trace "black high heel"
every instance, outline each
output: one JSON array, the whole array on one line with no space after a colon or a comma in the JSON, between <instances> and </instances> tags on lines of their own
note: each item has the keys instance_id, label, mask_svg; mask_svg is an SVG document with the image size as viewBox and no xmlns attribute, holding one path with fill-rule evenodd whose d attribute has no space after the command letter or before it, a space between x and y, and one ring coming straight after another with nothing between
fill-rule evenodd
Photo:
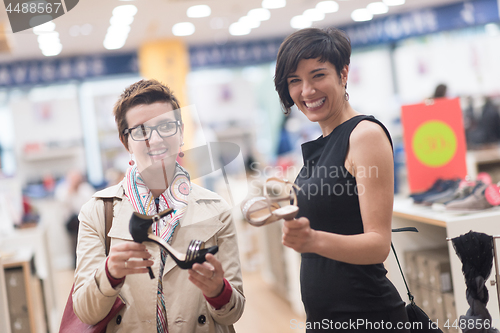
<instances>
[{"instance_id":1,"label":"black high heel","mask_svg":"<svg viewBox=\"0 0 500 333\"><path fill-rule=\"evenodd\" d=\"M202 263L206 260L205 255L209 253L214 254L218 253L218 246L213 246L207 249L204 249L204 245L202 241L196 240L191 241L185 254L180 253L172 247L160 237L153 234L151 227L154 222L158 222L162 217L171 213L173 209L170 208L152 216L145 215L135 212L132 214L129 225L129 230L135 242L141 243L145 241L151 241L163 247L171 256L178 266L182 269L190 269L194 263Z\"/></svg>"}]
</instances>

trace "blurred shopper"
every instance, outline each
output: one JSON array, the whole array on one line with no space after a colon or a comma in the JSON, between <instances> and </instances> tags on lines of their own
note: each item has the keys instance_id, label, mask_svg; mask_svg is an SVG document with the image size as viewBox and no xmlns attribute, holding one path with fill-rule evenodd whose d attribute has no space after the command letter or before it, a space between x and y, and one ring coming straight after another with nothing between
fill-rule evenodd
<instances>
[{"instance_id":1,"label":"blurred shopper","mask_svg":"<svg viewBox=\"0 0 500 333\"><path fill-rule=\"evenodd\" d=\"M131 155L130 166L123 180L118 184L98 192L82 209L79 216L80 224L77 254L78 258L73 297L75 314L85 323L96 324L108 314L118 296L126 305L107 327L107 332L159 332L180 333L200 331L209 332L234 332L233 325L242 315L245 300L242 290L242 283L235 228L229 206L216 194L191 183L189 173L175 161L182 156L184 127L178 101L168 87L154 80L142 80L127 87L113 108L121 142ZM160 247L153 242L135 243L129 231L129 221L134 211L144 215L154 215L173 207L173 212L164 216L152 224L152 232L176 249L184 253L193 239L204 240L206 247L218 245L219 251L216 256L207 253L204 264L194 264L190 270L183 270L176 266L165 246ZM111 245L109 256L105 257L104 206L102 198L114 198L114 220L110 231ZM156 278L150 279L147 267L151 267Z\"/></svg>"},{"instance_id":2,"label":"blurred shopper","mask_svg":"<svg viewBox=\"0 0 500 333\"><path fill-rule=\"evenodd\" d=\"M447 86L448 85L440 83L442 84L438 84L436 87L433 95L432 98L442 98L447 96Z\"/></svg>"},{"instance_id":3,"label":"blurred shopper","mask_svg":"<svg viewBox=\"0 0 500 333\"><path fill-rule=\"evenodd\" d=\"M403 301L394 286L387 278L383 263L386 259L390 250L394 182L392 145L388 130L374 117L359 114L350 106L347 86L351 49L350 41L345 33L337 29L321 29L309 28L295 32L285 39L278 52L275 79L275 86L286 114L294 104L303 112L310 121L318 123L323 134L319 139L302 144L304 165L295 182L301 189L298 193L299 212L296 219L284 221L283 230L283 244L301 253L302 257L300 280L302 297L307 316L308 328L306 332L328 331L381 332L392 326L391 332L410 332L401 328L408 321ZM367 325L348 325L353 322ZM368 326L368 321L378 326Z\"/></svg>"},{"instance_id":4,"label":"blurred shopper","mask_svg":"<svg viewBox=\"0 0 500 333\"><path fill-rule=\"evenodd\" d=\"M72 253L74 259L73 266L74 268L76 265L76 251L78 230L79 228L78 214L82 206L91 198L95 191L92 185L87 182L82 174L79 170L70 170L67 174L64 180L57 185L55 189L55 198L64 205L64 211L65 227L71 238Z\"/></svg>"}]
</instances>

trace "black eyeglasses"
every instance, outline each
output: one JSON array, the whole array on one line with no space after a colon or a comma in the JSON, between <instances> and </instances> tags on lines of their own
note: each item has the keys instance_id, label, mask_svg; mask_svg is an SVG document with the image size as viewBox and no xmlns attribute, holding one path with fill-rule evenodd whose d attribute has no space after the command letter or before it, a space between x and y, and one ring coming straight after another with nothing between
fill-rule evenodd
<instances>
[{"instance_id":1,"label":"black eyeglasses","mask_svg":"<svg viewBox=\"0 0 500 333\"><path fill-rule=\"evenodd\" d=\"M150 140L153 130L155 130L161 138L164 138L172 136L176 134L178 129L182 124L178 119L177 121L167 122L159 124L155 126L147 126L142 124L132 128L128 128L123 131L124 135L130 134L131 138L135 141L141 141Z\"/></svg>"}]
</instances>

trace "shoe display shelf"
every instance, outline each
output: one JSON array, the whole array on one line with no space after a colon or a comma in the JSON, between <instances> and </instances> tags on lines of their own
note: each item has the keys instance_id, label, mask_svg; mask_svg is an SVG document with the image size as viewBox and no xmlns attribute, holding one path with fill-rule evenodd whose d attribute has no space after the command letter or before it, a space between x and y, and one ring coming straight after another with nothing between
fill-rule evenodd
<instances>
[{"instance_id":1,"label":"shoe display shelf","mask_svg":"<svg viewBox=\"0 0 500 333\"><path fill-rule=\"evenodd\" d=\"M411 227L416 227L419 232L393 233L392 240L397 252L402 267L408 267L404 252L448 248L449 261L451 269L452 294L447 295L454 296L457 319L466 313L469 308L466 298L466 287L462 269L462 264L455 251L451 242L445 239L457 237L471 231L479 232L494 236L500 234L499 222L500 218L500 207L480 211L462 212L437 211L425 206L413 204L412 198L396 197L394 201L394 206L392 222L392 228ZM500 327L500 312L496 282L500 282L500 278L496 276L495 265L493 264L492 272L485 284L489 292L489 300L487 308L496 327ZM388 276L396 287L404 301L408 304L408 299L406 289L393 254L391 253L385 264L389 272ZM498 252L496 258L500 257ZM418 305L419 301L416 299Z\"/></svg>"},{"instance_id":2,"label":"shoe display shelf","mask_svg":"<svg viewBox=\"0 0 500 333\"><path fill-rule=\"evenodd\" d=\"M58 310L55 301L55 285L54 285L52 264L48 249L47 234L47 230L43 224L39 224L33 227L21 229L16 229L5 238L0 239L0 253L2 253L2 261L4 269L20 267L23 272L24 279L26 286L28 301L27 305L30 318L30 332L44 332L53 333L57 331L60 319ZM6 280L12 279L5 270L4 276ZM19 327L12 319L11 314L11 327ZM12 308L12 299L7 299L8 307ZM34 313L28 308L34 304L38 306L33 308ZM9 287L8 280L5 287ZM13 271L11 273L15 275L17 273ZM17 332L13 328L11 332ZM34 319L36 324L32 324Z\"/></svg>"}]
</instances>

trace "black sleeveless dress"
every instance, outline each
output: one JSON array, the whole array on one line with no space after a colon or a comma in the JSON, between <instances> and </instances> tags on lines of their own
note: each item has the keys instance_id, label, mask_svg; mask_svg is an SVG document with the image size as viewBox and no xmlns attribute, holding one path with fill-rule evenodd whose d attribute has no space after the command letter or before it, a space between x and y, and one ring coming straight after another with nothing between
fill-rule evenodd
<instances>
[{"instance_id":1,"label":"black sleeveless dress","mask_svg":"<svg viewBox=\"0 0 500 333\"><path fill-rule=\"evenodd\" d=\"M302 298L307 316L307 332L343 331L369 332L371 327L374 332L386 331L380 327L346 325L346 321L366 320L371 322L390 321L393 325L391 332L410 332L396 329L399 322L408 322L402 299L393 285L386 277L386 271L383 264L363 265L354 265L334 260L312 253L303 253L302 257L300 278ZM388 130L372 116L359 115L352 118L339 125L327 136L302 144L304 165L295 182L301 189L298 194L299 217L308 217L312 229L345 235L363 234L363 227L355 178L344 168L351 132L363 120L375 122L383 128L392 144ZM369 170L364 170L367 177Z\"/></svg>"}]
</instances>

